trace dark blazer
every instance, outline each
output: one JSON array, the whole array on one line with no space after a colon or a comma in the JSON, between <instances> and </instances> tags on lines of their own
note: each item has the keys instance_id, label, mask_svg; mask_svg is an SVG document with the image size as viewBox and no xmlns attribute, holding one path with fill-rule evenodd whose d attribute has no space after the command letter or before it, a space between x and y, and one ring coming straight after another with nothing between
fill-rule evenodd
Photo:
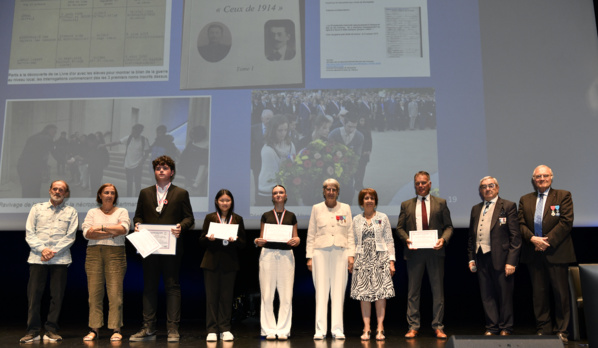
<instances>
[{"instance_id":1,"label":"dark blazer","mask_svg":"<svg viewBox=\"0 0 598 348\"><path fill-rule=\"evenodd\" d=\"M347 146L352 149L357 156L361 156L363 150L364 140L364 136L360 131L356 130L352 140ZM341 134L341 128L337 128L330 132L328 139L329 141L338 143L346 145L345 144Z\"/></svg>"},{"instance_id":2,"label":"dark blazer","mask_svg":"<svg viewBox=\"0 0 598 348\"><path fill-rule=\"evenodd\" d=\"M542 231L544 237L548 237L547 242L551 245L543 253L550 263L570 263L576 261L573 245L570 233L572 229L574 216L572 199L570 191L558 190L551 188L546 199L542 222ZM536 206L537 192L532 192L521 197L519 204L518 214L520 226L520 230L524 243L522 250L522 262L530 262L536 253L534 245L529 241L534 235L534 218ZM555 207L559 206L558 214L550 207ZM555 213L554 217L552 214L553 210Z\"/></svg>"},{"instance_id":3,"label":"dark blazer","mask_svg":"<svg viewBox=\"0 0 598 348\"><path fill-rule=\"evenodd\" d=\"M217 62L223 59L229 53L231 46L218 43L219 44L209 44L198 47L198 50L202 58L209 62Z\"/></svg>"},{"instance_id":4,"label":"dark blazer","mask_svg":"<svg viewBox=\"0 0 598 348\"><path fill-rule=\"evenodd\" d=\"M201 245L207 248L202 261L200 267L205 269L214 270L218 269L227 272L239 270L238 249L244 248L246 241L243 218L239 215L233 213L232 224L238 224L237 240L225 246L222 240L218 239L212 241L208 240L210 222L219 223L218 215L214 212L209 214L205 217L201 235L199 239Z\"/></svg>"},{"instance_id":5,"label":"dark blazer","mask_svg":"<svg viewBox=\"0 0 598 348\"><path fill-rule=\"evenodd\" d=\"M447 245L453 232L452 222L446 200L430 195L430 200L429 223L428 225L430 230L438 230L438 238L443 238ZM406 241L409 237L409 231L417 229L415 208L417 203L417 197L401 202L401 208L397 226L397 236L404 244L404 259L408 260L414 252L420 251L408 249ZM438 256L445 256L445 246L439 250L429 249Z\"/></svg>"},{"instance_id":6,"label":"dark blazer","mask_svg":"<svg viewBox=\"0 0 598 348\"><path fill-rule=\"evenodd\" d=\"M296 54L296 52L295 48L288 45L287 44L287 49L286 49L284 57L282 57L282 60L290 60L294 58ZM276 61L281 60L281 55L276 52L272 52L267 55L267 59L271 61Z\"/></svg>"},{"instance_id":7,"label":"dark blazer","mask_svg":"<svg viewBox=\"0 0 598 348\"><path fill-rule=\"evenodd\" d=\"M149 224L164 224L164 225L181 223L181 234L191 229L194 224L194 218L188 192L186 190L171 184L166 197L168 203L164 204L161 214L155 210L158 205L157 200L156 187L155 185L145 188L140 191L134 218L134 223ZM177 254L182 251L182 244L177 242Z\"/></svg>"},{"instance_id":8,"label":"dark blazer","mask_svg":"<svg viewBox=\"0 0 598 348\"><path fill-rule=\"evenodd\" d=\"M298 107L298 120L297 129L302 135L306 136L312 132L311 127L311 118L312 110L313 106L312 106L307 102L302 102Z\"/></svg>"},{"instance_id":9,"label":"dark blazer","mask_svg":"<svg viewBox=\"0 0 598 348\"><path fill-rule=\"evenodd\" d=\"M340 108L340 103L338 102L335 103L335 101L329 101L326 105L326 110L328 115L333 116L337 116L341 109Z\"/></svg>"},{"instance_id":10,"label":"dark blazer","mask_svg":"<svg viewBox=\"0 0 598 348\"><path fill-rule=\"evenodd\" d=\"M518 265L522 242L519 230L519 223L517 215L517 207L515 203L498 197L494 209L490 227L491 255L493 268L497 271L503 270L506 264L514 266ZM480 215L484 206L484 201L472 207L470 219L468 245L468 250L469 260L476 260L476 241L478 224ZM500 223L499 218L506 219L506 222Z\"/></svg>"},{"instance_id":11,"label":"dark blazer","mask_svg":"<svg viewBox=\"0 0 598 348\"><path fill-rule=\"evenodd\" d=\"M251 139L250 152L251 150L250 159L250 167L253 172L254 178L254 183L257 191L259 174L260 174L262 164L261 151L265 143L265 135L263 131L263 126L260 120L260 123L254 124L251 127Z\"/></svg>"}]
</instances>

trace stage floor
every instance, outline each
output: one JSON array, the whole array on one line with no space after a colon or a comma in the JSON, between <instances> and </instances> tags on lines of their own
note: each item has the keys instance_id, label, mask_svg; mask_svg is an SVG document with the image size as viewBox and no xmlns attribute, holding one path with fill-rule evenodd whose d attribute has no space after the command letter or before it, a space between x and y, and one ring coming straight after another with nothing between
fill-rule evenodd
<instances>
[{"instance_id":1,"label":"stage floor","mask_svg":"<svg viewBox=\"0 0 598 348\"><path fill-rule=\"evenodd\" d=\"M361 331L360 322L346 323L346 340L335 340L329 337L322 341L313 341L313 323L307 322L294 323L292 337L287 341L267 341L259 336L259 321L251 318L235 325L232 331L235 336L234 342L205 342L206 335L203 323L183 322L181 326L181 340L177 343L166 343L166 332L163 328L158 331L157 340L148 342L128 342L128 336L136 332L137 328L129 327L123 328L124 338L122 342L113 343L109 341L111 332L107 330L100 331L100 340L89 342L83 342L82 338L88 332L85 323L63 323L60 332L63 338L63 342L51 343L38 342L20 345L28 347L35 346L48 346L65 348L70 347L164 347L259 348L302 348L306 347L323 348L381 348L385 347L400 348L406 347L413 348L441 348L445 347L447 340L440 340L433 337L431 328L422 328L418 337L414 339L406 339L402 336L407 332L404 324L399 327L387 327L385 331L387 340L379 342L374 339L365 342L360 340ZM0 326L0 347L19 347L19 339L25 334L24 323ZM484 331L483 324L478 327L446 327L446 332L449 337L455 335L482 335ZM536 332L532 326L525 328L517 328L512 338L516 339L518 335L532 335ZM587 341L570 341L567 347L573 348L587 347Z\"/></svg>"}]
</instances>

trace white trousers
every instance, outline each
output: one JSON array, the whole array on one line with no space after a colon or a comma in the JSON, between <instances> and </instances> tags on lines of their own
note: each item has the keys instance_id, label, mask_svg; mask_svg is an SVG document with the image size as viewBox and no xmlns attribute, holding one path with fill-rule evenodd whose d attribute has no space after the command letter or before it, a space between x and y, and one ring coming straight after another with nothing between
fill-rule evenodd
<instances>
[{"instance_id":1,"label":"white trousers","mask_svg":"<svg viewBox=\"0 0 598 348\"><path fill-rule=\"evenodd\" d=\"M262 336L273 335L283 335L290 336L292 320L292 302L294 278L295 262L294 256L292 250L282 250L262 248L259 261L259 277L261 293L261 309L260 313L261 333ZM278 320L275 319L274 312L273 302L277 289L280 303L278 314Z\"/></svg>"},{"instance_id":2,"label":"white trousers","mask_svg":"<svg viewBox=\"0 0 598 348\"><path fill-rule=\"evenodd\" d=\"M333 336L340 334L344 334L343 321L343 314L344 300L348 277L348 253L346 248L331 247L314 250L312 261L312 274L315 288L316 304L316 312L315 335L326 335L327 331L327 325L328 303L329 297L331 302L331 332Z\"/></svg>"}]
</instances>

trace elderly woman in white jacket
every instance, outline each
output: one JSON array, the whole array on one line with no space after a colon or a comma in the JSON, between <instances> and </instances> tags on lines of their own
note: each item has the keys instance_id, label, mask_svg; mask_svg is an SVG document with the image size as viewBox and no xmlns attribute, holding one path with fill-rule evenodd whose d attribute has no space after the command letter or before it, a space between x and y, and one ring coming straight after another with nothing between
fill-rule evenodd
<instances>
[{"instance_id":1,"label":"elderly woman in white jacket","mask_svg":"<svg viewBox=\"0 0 598 348\"><path fill-rule=\"evenodd\" d=\"M375 210L378 203L377 192L369 187L360 191L358 198L359 205L364 209L363 213L356 215L353 219L353 229L355 241L355 258L351 288L351 298L361 301L361 309L364 326L362 340L369 340L371 331L370 323L371 311L371 303L375 301L377 322L375 339L379 341L385 340L383 323L385 314L386 299L394 297L395 293L392 278L395 272L395 252L390 223L387 215Z\"/></svg>"},{"instance_id":2,"label":"elderly woman in white jacket","mask_svg":"<svg viewBox=\"0 0 598 348\"><path fill-rule=\"evenodd\" d=\"M331 326L330 331L333 337L338 340L344 340L343 309L346 287L348 279L348 271L352 271L354 258L354 240L352 226L351 210L349 205L337 201L340 188L338 181L330 178L324 181L323 188L324 202L316 204L312 208L306 240L306 249L307 267L312 273L316 296L316 318L314 340L322 340L326 337L327 329L327 315L328 301L330 297L331 317Z\"/></svg>"}]
</instances>

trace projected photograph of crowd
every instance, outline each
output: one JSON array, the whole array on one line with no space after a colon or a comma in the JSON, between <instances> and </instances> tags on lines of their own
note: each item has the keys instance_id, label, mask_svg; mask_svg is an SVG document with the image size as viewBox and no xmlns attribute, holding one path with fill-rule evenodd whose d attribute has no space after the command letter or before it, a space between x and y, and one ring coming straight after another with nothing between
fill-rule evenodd
<instances>
[{"instance_id":1,"label":"projected photograph of crowd","mask_svg":"<svg viewBox=\"0 0 598 348\"><path fill-rule=\"evenodd\" d=\"M151 160L162 155L171 156L177 163L174 183L187 189L193 197L206 197L208 184L210 97L191 98L145 98L8 101L6 109L0 176L0 198L34 198L46 197L51 181L59 179L66 180L70 187L72 198L95 197L97 189L105 182L110 182L118 187L122 197L137 197L140 189L155 183Z\"/></svg>"},{"instance_id":2,"label":"projected photograph of crowd","mask_svg":"<svg viewBox=\"0 0 598 348\"><path fill-rule=\"evenodd\" d=\"M252 90L251 168L252 184L252 206L269 206L273 184L284 184L290 196L288 205L309 206L322 200L321 184L326 178L334 177L341 183L339 201L357 206L357 192L365 187L371 187L384 194L380 197L380 206L398 206L402 200L413 196L412 174L424 168L431 173L437 194L438 168L435 90L431 88L380 88L374 89L305 90Z\"/></svg>"}]
</instances>

